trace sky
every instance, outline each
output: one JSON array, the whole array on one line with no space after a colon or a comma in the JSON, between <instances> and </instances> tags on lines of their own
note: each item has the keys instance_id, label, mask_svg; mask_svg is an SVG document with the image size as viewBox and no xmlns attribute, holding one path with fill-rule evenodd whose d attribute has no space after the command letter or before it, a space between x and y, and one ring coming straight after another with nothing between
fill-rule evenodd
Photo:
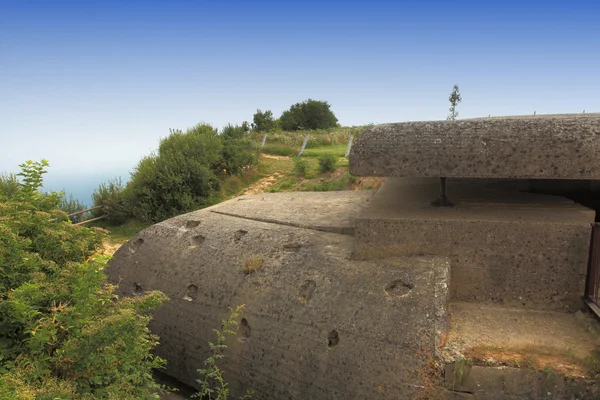
<instances>
[{"instance_id":1,"label":"sky","mask_svg":"<svg viewBox=\"0 0 600 400\"><path fill-rule=\"evenodd\" d=\"M454 84L458 84L464 101L458 106L459 118L552 113L600 112L600 1L388 1L176 1L54 1L0 0L0 172L15 171L24 160L47 158L51 166L46 185L55 190L94 187L111 176L127 176L141 157L151 152L172 127L183 129L204 121L218 127L250 121L256 109L270 109L277 117L294 103L310 98L328 101L342 125L445 119L448 112L448 97Z\"/></svg>"}]
</instances>

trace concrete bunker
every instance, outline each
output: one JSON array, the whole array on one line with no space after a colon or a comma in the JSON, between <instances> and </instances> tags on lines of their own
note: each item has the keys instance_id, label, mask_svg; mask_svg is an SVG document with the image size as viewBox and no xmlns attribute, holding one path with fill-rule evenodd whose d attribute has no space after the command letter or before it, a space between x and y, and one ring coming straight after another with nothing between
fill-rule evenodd
<instances>
[{"instance_id":1,"label":"concrete bunker","mask_svg":"<svg viewBox=\"0 0 600 400\"><path fill-rule=\"evenodd\" d=\"M144 231L116 253L109 270L110 280L121 283L120 294L129 295L134 284L145 290L162 290L172 299L157 311L150 329L162 338L157 352L168 360L167 373L192 386L209 351L207 343L229 307L246 304L237 335L228 342L226 370L233 395L253 388L256 398L335 399L493 398L596 398L596 386L584 377L559 371L550 383L542 372L518 369L498 352L484 353L485 348L537 351L540 343L559 354L567 342L573 354L583 357L600 345L593 321L576 315L584 295L593 210L562 197L531 193L539 179L600 179L600 114L496 118L459 121L425 122L375 126L357 139L349 158L353 175L389 177L380 191L305 193L274 193L245 196L156 224ZM430 203L439 195L440 178L447 177L447 195L455 207L434 207ZM197 286L196 299L187 302L180 293L192 282ZM247 274L240 270L251 259L261 259L260 269ZM198 234L204 238L202 245L190 250L189 241ZM476 362L466 368L455 361L467 357ZM126 250L141 239L145 243L134 252ZM504 384L500 376L510 376L511 385ZM494 363L476 363L498 357Z\"/></svg>"}]
</instances>

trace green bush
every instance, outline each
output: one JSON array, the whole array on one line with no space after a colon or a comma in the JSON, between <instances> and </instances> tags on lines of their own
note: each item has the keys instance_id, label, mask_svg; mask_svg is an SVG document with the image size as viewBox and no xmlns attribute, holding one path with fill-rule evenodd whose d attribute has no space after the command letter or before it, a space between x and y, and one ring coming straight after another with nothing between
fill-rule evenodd
<instances>
[{"instance_id":1,"label":"green bush","mask_svg":"<svg viewBox=\"0 0 600 400\"><path fill-rule=\"evenodd\" d=\"M92 198L94 206L101 206L104 208L93 211L93 216L98 217L103 215L107 216L106 221L111 225L119 225L125 222L130 216L130 211L128 205L125 200L125 187L120 178L115 178L99 185L99 187L95 189L92 195Z\"/></svg>"},{"instance_id":2,"label":"green bush","mask_svg":"<svg viewBox=\"0 0 600 400\"><path fill-rule=\"evenodd\" d=\"M289 110L283 112L280 118L280 124L282 129L288 131L305 130L326 129L338 126L338 121L327 102L309 99L301 103L297 103L291 106Z\"/></svg>"},{"instance_id":3,"label":"green bush","mask_svg":"<svg viewBox=\"0 0 600 400\"><path fill-rule=\"evenodd\" d=\"M328 153L321 155L318 159L319 167L318 167L320 172L323 173L328 172L332 172L336 170L337 157L333 154L329 153Z\"/></svg>"},{"instance_id":4,"label":"green bush","mask_svg":"<svg viewBox=\"0 0 600 400\"><path fill-rule=\"evenodd\" d=\"M228 124L222 131L220 136L223 142L222 159L215 167L218 171L222 171L228 175L240 174L243 171L257 164L258 162L258 147L256 143L245 137L245 132L243 127L239 126L233 126Z\"/></svg>"},{"instance_id":5,"label":"green bush","mask_svg":"<svg viewBox=\"0 0 600 400\"><path fill-rule=\"evenodd\" d=\"M214 170L220 167L222 159L223 143L216 130L209 125L201 124L190 129L185 133L178 131L174 131L167 137L160 141L158 152L143 158L135 168L125 191L125 197L132 215L136 220L144 222L157 222L187 212L200 208L208 203L209 198L219 191L219 180Z\"/></svg>"},{"instance_id":6,"label":"green bush","mask_svg":"<svg viewBox=\"0 0 600 400\"><path fill-rule=\"evenodd\" d=\"M17 175L13 174L0 174L0 200L4 198L4 199L13 197L17 193L19 189L19 183Z\"/></svg>"},{"instance_id":7,"label":"green bush","mask_svg":"<svg viewBox=\"0 0 600 400\"><path fill-rule=\"evenodd\" d=\"M152 369L164 366L164 361L150 352L158 343L147 327L151 312L167 299L161 292L150 292L132 299L118 299L113 293L114 287L107 284L104 272L107 258L93 255L100 245L101 236L92 230L71 224L64 213L57 209L61 199L60 193L40 193L42 178L48 163L28 162L22 165L22 183L15 196L0 203L0 317L0 399L145 399L154 397L151 393L158 385L152 380Z\"/></svg>"},{"instance_id":8,"label":"green bush","mask_svg":"<svg viewBox=\"0 0 600 400\"><path fill-rule=\"evenodd\" d=\"M85 205L71 194L70 196L63 195L59 204L58 209L68 214L74 213L86 209ZM85 213L71 216L69 218L71 222L76 223L81 222L89 218L89 212Z\"/></svg>"},{"instance_id":9,"label":"green bush","mask_svg":"<svg viewBox=\"0 0 600 400\"><path fill-rule=\"evenodd\" d=\"M307 160L299 157L295 157L297 158L294 158L294 174L297 176L301 177L305 177L307 172L308 172L310 166Z\"/></svg>"}]
</instances>

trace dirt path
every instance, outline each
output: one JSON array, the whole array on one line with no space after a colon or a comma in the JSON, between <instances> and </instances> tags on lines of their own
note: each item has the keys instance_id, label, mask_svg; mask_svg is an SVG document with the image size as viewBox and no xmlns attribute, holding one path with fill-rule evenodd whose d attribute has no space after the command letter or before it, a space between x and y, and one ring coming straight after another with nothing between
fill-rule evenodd
<instances>
[{"instance_id":1,"label":"dirt path","mask_svg":"<svg viewBox=\"0 0 600 400\"><path fill-rule=\"evenodd\" d=\"M274 185L278 180L284 176L284 175L277 172L273 174L262 179L246 188L242 194L242 195L262 193L268 190L268 188Z\"/></svg>"},{"instance_id":2,"label":"dirt path","mask_svg":"<svg viewBox=\"0 0 600 400\"><path fill-rule=\"evenodd\" d=\"M288 159L291 157L285 156L281 156L266 154L262 153L264 154L261 154L261 157L272 159L283 160Z\"/></svg>"}]
</instances>

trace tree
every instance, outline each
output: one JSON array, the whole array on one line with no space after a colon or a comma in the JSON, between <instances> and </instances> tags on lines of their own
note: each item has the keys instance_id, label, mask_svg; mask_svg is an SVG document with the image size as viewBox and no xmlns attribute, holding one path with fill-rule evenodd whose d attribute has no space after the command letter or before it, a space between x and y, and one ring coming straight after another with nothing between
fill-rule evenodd
<instances>
[{"instance_id":1,"label":"tree","mask_svg":"<svg viewBox=\"0 0 600 400\"><path fill-rule=\"evenodd\" d=\"M119 299L114 293L114 286L107 284L104 271L108 258L95 254L101 243L101 234L83 227L72 225L64 212L58 210L61 193L41 193L42 178L49 163L29 161L21 165L21 183L17 192L0 200L0 399L154 399L153 390L159 387L152 379L152 370L164 366L164 361L150 352L158 343L147 327L151 312L168 298L160 292L148 292L135 298Z\"/></svg>"},{"instance_id":2,"label":"tree","mask_svg":"<svg viewBox=\"0 0 600 400\"><path fill-rule=\"evenodd\" d=\"M449 103L450 101L451 106L449 109L450 113L447 118L447 120L455 120L458 115L458 113L456 110L457 105L462 101L462 98L459 92L459 88L458 85L454 85L453 90L449 98Z\"/></svg>"},{"instance_id":3,"label":"tree","mask_svg":"<svg viewBox=\"0 0 600 400\"><path fill-rule=\"evenodd\" d=\"M284 111L280 118L280 123L283 130L292 131L303 129L309 130L320 129L326 129L338 126L338 121L327 102L309 99L301 103L297 103L291 106L289 110Z\"/></svg>"},{"instance_id":4,"label":"tree","mask_svg":"<svg viewBox=\"0 0 600 400\"><path fill-rule=\"evenodd\" d=\"M242 128L244 133L248 133L250 130L250 125L247 121L243 121L241 127Z\"/></svg>"},{"instance_id":5,"label":"tree","mask_svg":"<svg viewBox=\"0 0 600 400\"><path fill-rule=\"evenodd\" d=\"M252 130L259 132L266 132L272 130L275 125L275 123L272 112L269 110L262 112L259 108L253 117Z\"/></svg>"}]
</instances>

